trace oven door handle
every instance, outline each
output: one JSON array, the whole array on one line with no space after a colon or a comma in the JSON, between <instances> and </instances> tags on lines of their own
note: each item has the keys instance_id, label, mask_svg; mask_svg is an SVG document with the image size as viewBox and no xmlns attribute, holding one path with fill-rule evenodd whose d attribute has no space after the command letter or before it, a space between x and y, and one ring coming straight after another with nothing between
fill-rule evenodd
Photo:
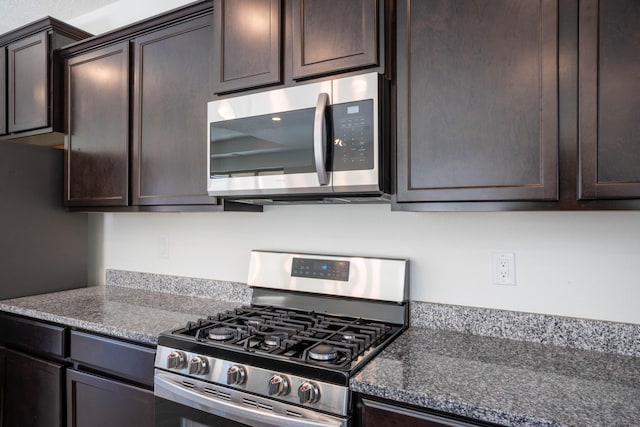
<instances>
[{"instance_id":1,"label":"oven door handle","mask_svg":"<svg viewBox=\"0 0 640 427\"><path fill-rule=\"evenodd\" d=\"M160 375L156 373L154 380L154 395L159 397L219 416L252 426L265 427L346 427L346 421L336 418L324 417L320 420L290 417L250 407L245 406L229 401L218 399L213 396L207 396L197 390L180 385L168 375Z\"/></svg>"},{"instance_id":2,"label":"oven door handle","mask_svg":"<svg viewBox=\"0 0 640 427\"><path fill-rule=\"evenodd\" d=\"M315 164L317 174L320 186L329 184L329 178L326 166L327 148L326 113L326 108L329 102L329 95L326 93L319 93L315 110L314 121L313 148Z\"/></svg>"}]
</instances>

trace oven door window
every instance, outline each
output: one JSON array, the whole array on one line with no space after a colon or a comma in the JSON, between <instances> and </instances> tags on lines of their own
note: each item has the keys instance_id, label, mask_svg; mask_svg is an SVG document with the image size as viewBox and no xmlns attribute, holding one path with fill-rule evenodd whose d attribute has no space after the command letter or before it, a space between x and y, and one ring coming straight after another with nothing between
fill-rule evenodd
<instances>
[{"instance_id":1,"label":"oven door window","mask_svg":"<svg viewBox=\"0 0 640 427\"><path fill-rule=\"evenodd\" d=\"M155 397L155 427L247 427L248 425L214 415L183 405L161 398Z\"/></svg>"},{"instance_id":2,"label":"oven door window","mask_svg":"<svg viewBox=\"0 0 640 427\"><path fill-rule=\"evenodd\" d=\"M270 175L282 175L315 172L313 145L313 127L315 108L297 110L210 123L210 174L212 179L219 178Z\"/></svg>"}]
</instances>

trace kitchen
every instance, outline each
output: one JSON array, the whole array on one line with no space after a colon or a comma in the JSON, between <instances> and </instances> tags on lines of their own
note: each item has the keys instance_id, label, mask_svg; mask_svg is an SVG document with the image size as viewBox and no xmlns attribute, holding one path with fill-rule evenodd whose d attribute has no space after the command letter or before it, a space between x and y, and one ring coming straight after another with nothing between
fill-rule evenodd
<instances>
[{"instance_id":1,"label":"kitchen","mask_svg":"<svg viewBox=\"0 0 640 427\"><path fill-rule=\"evenodd\" d=\"M435 212L424 213L392 211L386 203L360 205L321 205L265 206L264 212L182 213L103 213L89 215L89 285L104 286L106 270L142 272L241 283L247 283L247 268L251 249L292 250L308 253L352 254L381 257L410 259L411 300L465 307L476 307L616 322L637 325L640 321L636 302L640 292L636 286L640 252L637 211L585 211ZM98 34L160 12L149 4L137 10L116 2L110 6L67 21L90 32ZM501 252L515 253L516 286L494 285L492 277L492 254ZM167 10L187 3L174 2ZM112 22L110 27L99 27Z\"/></svg>"}]
</instances>

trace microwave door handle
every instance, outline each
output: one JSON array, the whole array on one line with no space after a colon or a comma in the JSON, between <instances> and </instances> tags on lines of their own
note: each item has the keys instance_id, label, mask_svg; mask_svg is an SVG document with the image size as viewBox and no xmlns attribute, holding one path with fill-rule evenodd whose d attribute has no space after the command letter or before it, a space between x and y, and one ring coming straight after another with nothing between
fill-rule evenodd
<instances>
[{"instance_id":1,"label":"microwave door handle","mask_svg":"<svg viewBox=\"0 0 640 427\"><path fill-rule=\"evenodd\" d=\"M326 93L320 93L316 105L314 120L314 136L313 143L314 157L316 170L320 185L325 185L329 184L329 177L326 168L326 155L327 149L326 138L326 125L325 118L326 110L329 100L329 95Z\"/></svg>"}]
</instances>

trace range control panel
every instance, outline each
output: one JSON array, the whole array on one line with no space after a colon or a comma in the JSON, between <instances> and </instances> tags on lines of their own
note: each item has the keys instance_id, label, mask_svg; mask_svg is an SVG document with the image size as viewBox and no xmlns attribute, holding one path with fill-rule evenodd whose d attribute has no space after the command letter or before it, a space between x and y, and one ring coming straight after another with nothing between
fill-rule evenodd
<instances>
[{"instance_id":1,"label":"range control panel","mask_svg":"<svg viewBox=\"0 0 640 427\"><path fill-rule=\"evenodd\" d=\"M291 277L300 277L322 279L328 280L347 281L349 280L349 261L327 260L320 259L300 258L294 257L292 262Z\"/></svg>"}]
</instances>

